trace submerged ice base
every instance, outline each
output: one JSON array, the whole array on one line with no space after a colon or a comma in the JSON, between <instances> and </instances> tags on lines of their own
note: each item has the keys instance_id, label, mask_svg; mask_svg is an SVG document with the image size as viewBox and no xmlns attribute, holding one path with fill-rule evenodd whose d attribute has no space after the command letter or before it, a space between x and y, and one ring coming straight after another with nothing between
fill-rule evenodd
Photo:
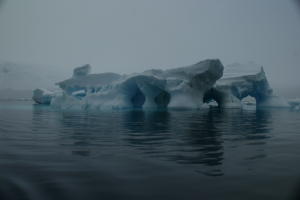
<instances>
[{"instance_id":1,"label":"submerged ice base","mask_svg":"<svg viewBox=\"0 0 300 200\"><path fill-rule=\"evenodd\" d=\"M73 76L69 79L56 83L62 91L61 93L52 93L48 91L40 89L34 90L33 99L36 103L43 104L48 104L59 109L164 109L168 108L183 109L199 109L214 99L221 108L242 108L242 99L248 96L255 98L258 107L285 107L289 106L288 102L274 94L267 80L265 73L262 69L258 74L222 79L224 67L218 59L208 59L190 66L165 70L154 69L139 73L124 75L113 73L90 74L91 69L91 65L85 65L74 69Z\"/></svg>"}]
</instances>

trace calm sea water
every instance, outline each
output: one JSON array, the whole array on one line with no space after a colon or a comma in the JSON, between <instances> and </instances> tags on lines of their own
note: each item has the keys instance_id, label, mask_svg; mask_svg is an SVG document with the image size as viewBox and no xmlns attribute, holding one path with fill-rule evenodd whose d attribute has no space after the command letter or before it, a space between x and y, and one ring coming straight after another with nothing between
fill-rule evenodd
<instances>
[{"instance_id":1,"label":"calm sea water","mask_svg":"<svg viewBox=\"0 0 300 200\"><path fill-rule=\"evenodd\" d=\"M32 102L0 102L0 199L7 200L44 200L71 200L84 199L88 200L131 199L175 200L204 199L212 200L217 199L299 199L300 188L300 112L282 109L260 110L251 109L243 110L227 110L209 109L198 111L132 111L90 112L76 111L62 112L53 110L48 107L32 105Z\"/></svg>"}]
</instances>

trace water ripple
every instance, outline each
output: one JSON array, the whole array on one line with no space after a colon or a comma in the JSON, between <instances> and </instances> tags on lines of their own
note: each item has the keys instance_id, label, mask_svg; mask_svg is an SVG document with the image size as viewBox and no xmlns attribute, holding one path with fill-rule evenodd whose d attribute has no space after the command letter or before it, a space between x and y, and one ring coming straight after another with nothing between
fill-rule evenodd
<instances>
[{"instance_id":1,"label":"water ripple","mask_svg":"<svg viewBox=\"0 0 300 200\"><path fill-rule=\"evenodd\" d=\"M116 183L130 182L134 185L136 180L149 180L159 172L163 174L173 173L170 177L183 173L190 174L190 180L195 175L195 182L203 180L196 176L213 177L225 177L231 174L241 173L248 174L255 169L258 173L262 167L264 173L271 171L292 169L291 165L282 165L277 169L272 166L278 166L277 160L268 160L279 155L281 159L287 159L286 153L294 157L287 161L300 163L299 152L295 147L300 144L299 124L300 116L297 112L269 110L255 111L226 110L210 109L199 111L140 111L142 110L111 112L81 112L77 111L59 112L46 107L27 105L28 109L2 106L0 108L0 166L2 170L0 174L0 199L10 199L23 196L18 199L80 199L86 192L90 192L95 198L100 194L107 197L114 197L115 191L129 197L133 197L120 187L115 187ZM97 184L101 185L104 189L98 192ZM125 173L129 175L124 179ZM275 165L265 164L270 162Z\"/></svg>"}]
</instances>

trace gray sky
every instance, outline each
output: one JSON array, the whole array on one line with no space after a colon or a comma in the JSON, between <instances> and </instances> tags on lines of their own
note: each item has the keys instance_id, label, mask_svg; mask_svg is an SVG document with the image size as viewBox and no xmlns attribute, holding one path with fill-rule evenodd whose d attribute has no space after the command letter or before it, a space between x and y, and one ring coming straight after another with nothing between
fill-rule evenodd
<instances>
[{"instance_id":1,"label":"gray sky","mask_svg":"<svg viewBox=\"0 0 300 200\"><path fill-rule=\"evenodd\" d=\"M89 62L97 72L110 71L124 73L139 71L151 68L167 68L191 64L207 58L220 58L224 64L253 61L264 66L267 73L272 83L277 85L284 84L290 85L295 84L300 86L300 17L300 10L292 0L125 0L7 0L0 4L0 60L10 61L33 64L56 66L58 70L63 69L64 73L72 68Z\"/></svg>"}]
</instances>

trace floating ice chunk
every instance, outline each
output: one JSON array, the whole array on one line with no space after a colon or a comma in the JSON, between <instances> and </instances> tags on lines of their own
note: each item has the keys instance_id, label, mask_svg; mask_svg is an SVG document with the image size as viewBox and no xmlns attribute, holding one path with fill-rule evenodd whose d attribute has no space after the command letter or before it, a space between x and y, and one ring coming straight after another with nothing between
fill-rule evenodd
<instances>
[{"instance_id":1,"label":"floating ice chunk","mask_svg":"<svg viewBox=\"0 0 300 200\"><path fill-rule=\"evenodd\" d=\"M48 104L48 105L50 104L52 99L54 95L54 93L45 89L35 89L33 92L33 96L32 98L36 103L41 104Z\"/></svg>"}]
</instances>

